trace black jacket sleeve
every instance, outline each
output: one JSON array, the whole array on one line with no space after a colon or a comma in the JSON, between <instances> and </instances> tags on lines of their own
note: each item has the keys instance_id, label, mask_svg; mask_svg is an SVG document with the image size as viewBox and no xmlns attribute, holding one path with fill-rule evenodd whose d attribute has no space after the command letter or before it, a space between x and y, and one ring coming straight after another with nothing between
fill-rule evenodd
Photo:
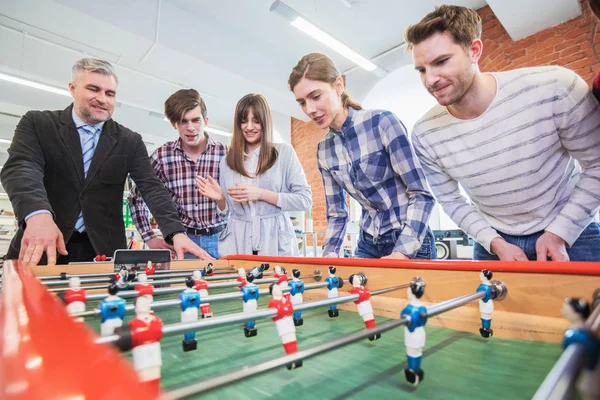
<instances>
[{"instance_id":1,"label":"black jacket sleeve","mask_svg":"<svg viewBox=\"0 0 600 400\"><path fill-rule=\"evenodd\" d=\"M142 196L150 211L156 220L164 237L176 232L184 232L185 228L182 224L175 206L167 190L162 182L157 177L153 168L144 143L140 135L136 133L136 149L134 155L133 162L130 169L130 174Z\"/></svg>"},{"instance_id":2,"label":"black jacket sleeve","mask_svg":"<svg viewBox=\"0 0 600 400\"><path fill-rule=\"evenodd\" d=\"M34 211L47 210L53 213L44 184L44 168L46 163L35 124L34 112L29 111L21 120L17 126L12 142L8 150L9 157L2 169L0 175L2 184L10 200L17 219L20 226L23 226L25 217Z\"/></svg>"}]
</instances>

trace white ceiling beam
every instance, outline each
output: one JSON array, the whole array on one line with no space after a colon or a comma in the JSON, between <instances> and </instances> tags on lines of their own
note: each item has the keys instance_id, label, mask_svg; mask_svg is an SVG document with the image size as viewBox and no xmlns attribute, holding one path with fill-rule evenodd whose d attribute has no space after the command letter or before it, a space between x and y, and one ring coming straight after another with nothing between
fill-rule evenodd
<instances>
[{"instance_id":1,"label":"white ceiling beam","mask_svg":"<svg viewBox=\"0 0 600 400\"><path fill-rule=\"evenodd\" d=\"M541 0L487 0L488 4L513 41L516 41L536 33L540 31L559 24L580 15L582 11L579 0L557 0L553 1Z\"/></svg>"}]
</instances>

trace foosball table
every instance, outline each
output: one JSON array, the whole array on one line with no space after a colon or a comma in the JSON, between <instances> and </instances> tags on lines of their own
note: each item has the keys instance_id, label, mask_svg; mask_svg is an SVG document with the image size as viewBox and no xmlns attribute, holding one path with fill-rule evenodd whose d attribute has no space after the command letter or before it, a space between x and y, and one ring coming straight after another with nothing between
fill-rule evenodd
<instances>
[{"instance_id":1,"label":"foosball table","mask_svg":"<svg viewBox=\"0 0 600 400\"><path fill-rule=\"evenodd\" d=\"M3 267L0 310L0 399L164 399L195 398L211 399L260 398L344 399L348 398L419 399L514 399L547 398L582 389L586 396L594 396L595 382L600 386L597 362L599 314L600 265L591 263L434 261L235 256L215 261L186 260L156 263L129 252L135 262L123 266L117 261L29 267L8 260ZM563 344L575 343L563 352Z\"/></svg>"}]
</instances>

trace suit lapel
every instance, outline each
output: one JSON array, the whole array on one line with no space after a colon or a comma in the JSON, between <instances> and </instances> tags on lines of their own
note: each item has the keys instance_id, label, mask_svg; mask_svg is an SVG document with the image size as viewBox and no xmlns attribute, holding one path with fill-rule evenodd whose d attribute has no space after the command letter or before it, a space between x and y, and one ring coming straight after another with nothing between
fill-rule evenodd
<instances>
[{"instance_id":1,"label":"suit lapel","mask_svg":"<svg viewBox=\"0 0 600 400\"><path fill-rule=\"evenodd\" d=\"M117 142L117 132L115 124L112 120L108 120L104 125L99 141L94 153L84 184L84 188L91 182L110 153ZM83 159L83 154L80 158ZM81 154L81 148L79 153Z\"/></svg>"},{"instance_id":2,"label":"suit lapel","mask_svg":"<svg viewBox=\"0 0 600 400\"><path fill-rule=\"evenodd\" d=\"M83 185L84 179L83 158L80 137L72 118L72 105L62 112L60 119L62 125L59 129L59 135L68 152L70 158L75 168L75 170L78 176L80 185Z\"/></svg>"}]
</instances>

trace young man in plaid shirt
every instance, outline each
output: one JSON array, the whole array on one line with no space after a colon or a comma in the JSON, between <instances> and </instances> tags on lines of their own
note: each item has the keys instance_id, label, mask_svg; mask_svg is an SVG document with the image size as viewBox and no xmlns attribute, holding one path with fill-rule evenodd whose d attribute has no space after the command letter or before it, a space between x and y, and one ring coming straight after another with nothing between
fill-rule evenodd
<instances>
[{"instance_id":1,"label":"young man in plaid shirt","mask_svg":"<svg viewBox=\"0 0 600 400\"><path fill-rule=\"evenodd\" d=\"M187 230L187 236L212 256L218 259L218 235L225 228L225 223L217 213L216 204L213 200L201 195L196 188L195 179L198 175L204 177L210 176L219 181L219 162L226 154L229 147L212 140L204 130L208 121L206 105L195 89L182 89L170 96L165 103L165 115L179 134L179 139L164 144L151 154L152 165L159 179L164 183L176 205L181 220ZM161 238L157 237L152 229L148 216L148 210L140 193L134 185L129 196L129 204L134 223L148 247L155 249L173 248ZM192 254L187 253L186 258L195 258Z\"/></svg>"}]
</instances>

